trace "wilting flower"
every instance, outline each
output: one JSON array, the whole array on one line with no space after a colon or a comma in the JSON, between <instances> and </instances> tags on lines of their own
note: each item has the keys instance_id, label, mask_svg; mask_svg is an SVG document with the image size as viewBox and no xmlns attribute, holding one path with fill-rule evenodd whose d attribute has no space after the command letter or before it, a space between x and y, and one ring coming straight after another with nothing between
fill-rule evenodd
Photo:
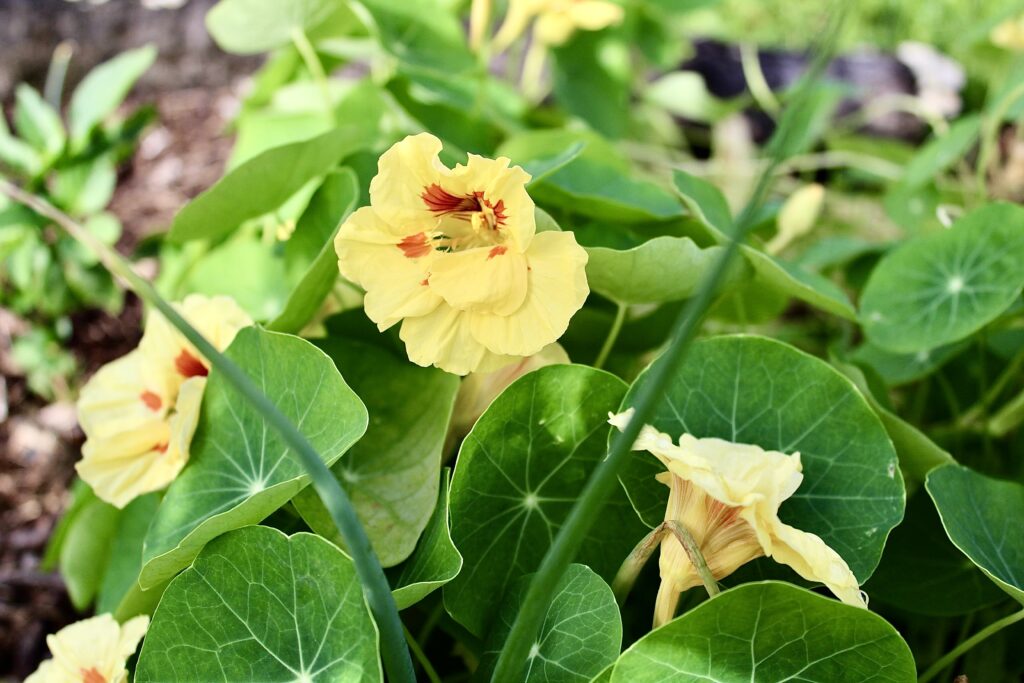
<instances>
[{"instance_id":1,"label":"wilting flower","mask_svg":"<svg viewBox=\"0 0 1024 683\"><path fill-rule=\"evenodd\" d=\"M519 167L510 167L508 158L488 159L470 154L467 164L448 169L437 158L442 146L437 138L426 133L408 137L392 146L379 160L378 173L370 183L371 206L359 209L342 224L335 242L341 274L366 290L364 309L382 332L402 321L400 333L411 361L423 366L435 365L454 374L493 370L537 352L560 336L589 293L585 274L586 254L570 232L536 232L534 204L524 188L531 177Z\"/></svg>"},{"instance_id":2,"label":"wilting flower","mask_svg":"<svg viewBox=\"0 0 1024 683\"><path fill-rule=\"evenodd\" d=\"M1017 51L1024 51L1024 14L1012 17L995 26L990 33L990 40L997 46L1008 50Z\"/></svg>"},{"instance_id":3,"label":"wilting flower","mask_svg":"<svg viewBox=\"0 0 1024 683\"><path fill-rule=\"evenodd\" d=\"M805 579L823 583L844 603L866 607L857 580L844 560L819 537L783 523L778 516L779 505L795 493L803 478L799 452L788 455L775 451L766 451L756 445L738 444L715 438L697 438L683 433L677 446L669 436L645 424L633 447L634 450L646 450L658 457L669 470L657 476L670 490L665 520L677 522L691 534L715 579L719 580L729 575L742 565L761 556L767 556L792 568ZM659 625L673 619L681 592L702 584L702 580L679 541L674 535L666 535L661 542L660 571L662 580L655 606L655 624ZM609 422L622 430L632 415L632 409L610 417Z\"/></svg>"},{"instance_id":4,"label":"wilting flower","mask_svg":"<svg viewBox=\"0 0 1024 683\"><path fill-rule=\"evenodd\" d=\"M42 662L37 670L26 679L26 683L124 683L129 679L125 661L134 653L148 626L148 616L141 616L131 619L121 626L108 613L74 623L47 637L47 642L52 658Z\"/></svg>"},{"instance_id":5,"label":"wilting flower","mask_svg":"<svg viewBox=\"0 0 1024 683\"><path fill-rule=\"evenodd\" d=\"M505 19L495 37L495 48L500 51L506 48L522 34L530 22L536 17L534 36L540 43L550 46L563 45L576 30L596 31L620 23L623 18L623 7L606 0L511 0Z\"/></svg>"},{"instance_id":6,"label":"wilting flower","mask_svg":"<svg viewBox=\"0 0 1024 683\"><path fill-rule=\"evenodd\" d=\"M83 388L78 403L79 421L87 437L76 470L101 499L122 508L137 496L163 488L175 478L187 462L190 443L196 427L209 364L193 346L155 310L149 318L139 348L101 368ZM231 298L191 295L175 308L219 350L226 349L239 329L253 323Z\"/></svg>"}]
</instances>

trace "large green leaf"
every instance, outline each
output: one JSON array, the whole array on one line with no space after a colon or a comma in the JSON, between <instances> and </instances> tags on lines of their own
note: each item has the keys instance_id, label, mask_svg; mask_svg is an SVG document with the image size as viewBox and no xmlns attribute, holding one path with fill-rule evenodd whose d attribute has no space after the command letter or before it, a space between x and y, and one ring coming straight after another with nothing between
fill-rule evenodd
<instances>
[{"instance_id":1,"label":"large green leaf","mask_svg":"<svg viewBox=\"0 0 1024 683\"><path fill-rule=\"evenodd\" d=\"M715 246L701 249L689 238L682 237L660 236L631 249L619 250L602 247L588 247L587 279L592 290L614 301L625 304L662 303L691 297L708 272L720 257L723 247ZM742 272L742 268L733 268L726 283L736 280Z\"/></svg>"},{"instance_id":2,"label":"large green leaf","mask_svg":"<svg viewBox=\"0 0 1024 683\"><path fill-rule=\"evenodd\" d=\"M315 343L330 356L368 410L370 421L365 435L332 469L349 495L383 566L394 566L409 556L435 509L442 451L459 383L456 376L434 369L415 366L380 348L342 338L326 338ZM295 506L313 530L341 546L343 542L325 507L311 488L296 496Z\"/></svg>"},{"instance_id":3,"label":"large green leaf","mask_svg":"<svg viewBox=\"0 0 1024 683\"><path fill-rule=\"evenodd\" d=\"M275 245L240 233L236 238L231 239L207 252L193 262L182 282L183 291L211 296L220 295L229 296L256 321L273 319L282 312L288 297L288 285L284 261Z\"/></svg>"},{"instance_id":4,"label":"large green leaf","mask_svg":"<svg viewBox=\"0 0 1024 683\"><path fill-rule=\"evenodd\" d=\"M453 617L475 634L485 635L507 590L519 576L535 571L594 468L605 456L608 411L616 409L626 388L623 382L610 374L585 366L555 365L526 374L506 389L480 417L460 449L451 489L452 538L465 559L465 569L444 588L444 604ZM610 580L627 554L646 532L621 490L614 492L582 545L577 559Z\"/></svg>"},{"instance_id":5,"label":"large green leaf","mask_svg":"<svg viewBox=\"0 0 1024 683\"><path fill-rule=\"evenodd\" d=\"M474 67L475 62L466 42L465 31L450 8L450 3L443 3L436 0L420 0L413 2L401 0L353 0L354 4L363 8L372 20L382 45L403 63L403 69L416 70L426 69L446 74L449 78Z\"/></svg>"},{"instance_id":6,"label":"large green leaf","mask_svg":"<svg viewBox=\"0 0 1024 683\"><path fill-rule=\"evenodd\" d=\"M781 582L761 582L730 589L637 641L619 658L611 675L612 683L661 683L665 681L705 681L709 683L778 683L785 680L806 683L907 683L917 678L912 652L894 628L877 615Z\"/></svg>"},{"instance_id":7,"label":"large green leaf","mask_svg":"<svg viewBox=\"0 0 1024 683\"><path fill-rule=\"evenodd\" d=\"M621 648L622 626L618 606L609 585L585 565L571 564L558 582L530 655L522 681L526 683L587 683L618 657ZM495 625L488 638L477 673L481 680L490 675L525 596L532 574L517 580L502 604Z\"/></svg>"},{"instance_id":8,"label":"large green leaf","mask_svg":"<svg viewBox=\"0 0 1024 683\"><path fill-rule=\"evenodd\" d=\"M754 270L759 282L784 294L801 300L817 308L849 320L856 320L856 313L846 294L830 280L818 274L776 258L751 247L743 246L742 252Z\"/></svg>"},{"instance_id":9,"label":"large green leaf","mask_svg":"<svg viewBox=\"0 0 1024 683\"><path fill-rule=\"evenodd\" d=\"M198 427L192 442L190 462L169 488L146 536L140 584L145 590L174 575L190 562L207 542L226 532L264 519L307 485L310 478L278 434L251 405L214 369L208 378ZM240 331L226 353L308 438L327 464L332 464L365 432L368 418L365 408L337 371L329 357L303 339L249 328Z\"/></svg>"},{"instance_id":10,"label":"large green leaf","mask_svg":"<svg viewBox=\"0 0 1024 683\"><path fill-rule=\"evenodd\" d=\"M393 594L399 609L404 609L418 602L435 590L452 580L462 569L463 559L451 538L449 512L450 469L445 469L434 512L413 553L402 565L394 570L392 577Z\"/></svg>"},{"instance_id":11,"label":"large green leaf","mask_svg":"<svg viewBox=\"0 0 1024 683\"><path fill-rule=\"evenodd\" d=\"M628 48L622 40L608 39L602 32L578 31L566 44L551 51L552 88L557 101L573 115L587 122L592 128L608 138L621 138L626 131L629 122L631 73Z\"/></svg>"},{"instance_id":12,"label":"large green leaf","mask_svg":"<svg viewBox=\"0 0 1024 683\"><path fill-rule=\"evenodd\" d=\"M671 379L664 398L647 422L675 439L685 432L701 438L715 437L787 453L800 452L804 478L800 488L780 507L780 519L800 529L817 534L844 558L859 581L867 580L878 562L888 533L902 518L905 495L894 448L879 419L852 383L824 362L783 343L755 336L729 336L696 341ZM664 467L654 457L642 452L633 454L621 478L640 515L651 527L662 521L669 489L653 479ZM645 370L630 389L622 406L631 406L647 375Z\"/></svg>"},{"instance_id":13,"label":"large green leaf","mask_svg":"<svg viewBox=\"0 0 1024 683\"><path fill-rule=\"evenodd\" d=\"M206 25L210 34L223 50L238 54L252 54L265 52L290 43L295 32L303 32L312 40L343 35L361 25L346 2L330 0L221 0L206 15Z\"/></svg>"},{"instance_id":14,"label":"large green leaf","mask_svg":"<svg viewBox=\"0 0 1024 683\"><path fill-rule=\"evenodd\" d=\"M870 342L889 351L907 353L929 350L965 338L997 317L1017 299L1024 284L1024 209L1005 203L993 203L974 210L959 220L948 230L915 238L883 257L872 273L861 299L861 321Z\"/></svg>"},{"instance_id":15,"label":"large green leaf","mask_svg":"<svg viewBox=\"0 0 1024 683\"><path fill-rule=\"evenodd\" d=\"M724 196L719 189L707 181L676 169L673 174L673 182L681 199L695 219L705 226L711 238L720 243L727 241L733 227L733 222L730 209Z\"/></svg>"},{"instance_id":16,"label":"large green leaf","mask_svg":"<svg viewBox=\"0 0 1024 683\"><path fill-rule=\"evenodd\" d=\"M371 617L352 561L333 545L315 535L302 533L289 537L269 527L251 526L225 535L210 544L184 573L171 582L153 617L136 667L136 682L245 681L350 682L382 681L376 627Z\"/></svg>"},{"instance_id":17,"label":"large green leaf","mask_svg":"<svg viewBox=\"0 0 1024 683\"><path fill-rule=\"evenodd\" d=\"M310 181L328 172L340 159L361 147L366 141L354 138L348 127L341 127L316 137L270 149L241 164L188 204L177 214L168 237L173 241L182 242L197 239L216 239L234 230L245 221L275 210Z\"/></svg>"},{"instance_id":18,"label":"large green leaf","mask_svg":"<svg viewBox=\"0 0 1024 683\"><path fill-rule=\"evenodd\" d=\"M1024 486L1014 482L992 479L960 465L947 465L931 472L925 485L934 502L946 531L953 543L992 580L1015 599L1024 603L1024 536L1020 529L1020 522L1024 515Z\"/></svg>"},{"instance_id":19,"label":"large green leaf","mask_svg":"<svg viewBox=\"0 0 1024 683\"><path fill-rule=\"evenodd\" d=\"M104 576L97 598L96 613L109 613L114 611L126 596L135 587L141 569L143 546L148 527L158 507L160 499L158 493L151 493L137 498L127 505L121 513L116 533L110 548L109 558L104 569Z\"/></svg>"},{"instance_id":20,"label":"large green leaf","mask_svg":"<svg viewBox=\"0 0 1024 683\"><path fill-rule=\"evenodd\" d=\"M144 46L121 54L91 70L76 88L71 98L68 110L68 122L73 145L80 149L84 147L92 130L117 109L135 83L156 59L157 51L153 46Z\"/></svg>"},{"instance_id":21,"label":"large green leaf","mask_svg":"<svg viewBox=\"0 0 1024 683\"><path fill-rule=\"evenodd\" d=\"M103 581L105 569L115 540L122 511L96 497L90 497L75 514L73 522L67 530L59 555L59 568L72 602L78 610L84 611L98 594Z\"/></svg>"},{"instance_id":22,"label":"large green leaf","mask_svg":"<svg viewBox=\"0 0 1024 683\"><path fill-rule=\"evenodd\" d=\"M939 617L964 615L1005 600L1006 596L977 567L952 545L944 532L933 503L927 495L914 495L908 502L905 520L893 530L878 568L865 587L873 605L878 601L918 614Z\"/></svg>"}]
</instances>

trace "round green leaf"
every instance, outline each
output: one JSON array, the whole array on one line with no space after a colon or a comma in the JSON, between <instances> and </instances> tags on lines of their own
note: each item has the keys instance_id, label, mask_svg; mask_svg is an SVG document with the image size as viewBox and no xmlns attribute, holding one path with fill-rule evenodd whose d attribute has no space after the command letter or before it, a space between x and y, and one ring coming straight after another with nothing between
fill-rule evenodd
<instances>
[{"instance_id":1,"label":"round green leaf","mask_svg":"<svg viewBox=\"0 0 1024 683\"><path fill-rule=\"evenodd\" d=\"M784 583L764 582L748 584L726 591L636 642L619 658L611 675L612 683L661 683L665 681L705 681L711 683L778 683L785 680L806 683L906 683L917 678L911 650L892 626L875 614Z\"/></svg>"},{"instance_id":2,"label":"round green leaf","mask_svg":"<svg viewBox=\"0 0 1024 683\"><path fill-rule=\"evenodd\" d=\"M526 374L505 390L481 416L460 449L451 487L452 538L466 561L462 573L444 587L444 603L450 614L475 634L485 635L508 588L522 575L535 571L596 465L605 457L608 412L619 404L626 388L621 380L605 372L584 366L554 365ZM615 491L583 542L577 558L609 581L627 554L646 532L621 491Z\"/></svg>"},{"instance_id":3,"label":"round green leaf","mask_svg":"<svg viewBox=\"0 0 1024 683\"><path fill-rule=\"evenodd\" d=\"M309 476L276 431L251 404L214 369L210 373L188 465L169 488L149 528L144 547L140 584L145 590L167 579L186 566L207 542L228 531L260 521L308 485ZM249 328L241 330L224 354L242 368L283 413L299 427L329 466L365 432L368 418L365 407L341 377L330 358L309 343L296 337Z\"/></svg>"},{"instance_id":4,"label":"round green leaf","mask_svg":"<svg viewBox=\"0 0 1024 683\"><path fill-rule=\"evenodd\" d=\"M273 528L254 526L237 530L210 543L190 567L170 583L153 617L139 659L135 679L139 683L149 682L240 681L351 682L382 681L376 631L351 560L332 544L306 532L288 537Z\"/></svg>"},{"instance_id":5,"label":"round green leaf","mask_svg":"<svg viewBox=\"0 0 1024 683\"><path fill-rule=\"evenodd\" d=\"M905 495L894 448L881 422L852 383L827 364L784 343L753 336L716 337L695 342L673 376L662 401L648 422L675 439L685 432L698 437L715 437L787 453L800 452L804 478L799 490L780 507L781 520L798 528L818 535L844 558L859 580L866 581L879 561L887 534L902 518ZM651 454L633 453L621 477L629 496L642 518L652 527L662 521L669 489L653 479L664 468ZM630 406L646 376L644 372L632 386L622 405Z\"/></svg>"},{"instance_id":6,"label":"round green leaf","mask_svg":"<svg viewBox=\"0 0 1024 683\"><path fill-rule=\"evenodd\" d=\"M571 564L559 581L538 634L522 682L527 683L587 683L618 657L621 648L622 628L618 605L610 588L601 578L585 565ZM489 636L477 673L481 680L490 676L502 647L525 596L532 575L519 578L499 610L499 617Z\"/></svg>"},{"instance_id":7,"label":"round green leaf","mask_svg":"<svg viewBox=\"0 0 1024 683\"><path fill-rule=\"evenodd\" d=\"M209 33L223 50L239 54L253 54L265 52L290 43L295 32L300 31L313 39L344 35L360 24L347 3L333 0L222 0L207 13L206 23Z\"/></svg>"},{"instance_id":8,"label":"round green leaf","mask_svg":"<svg viewBox=\"0 0 1024 683\"><path fill-rule=\"evenodd\" d=\"M369 411L370 423L365 435L332 469L348 493L382 565L388 567L398 564L409 556L435 508L443 447L459 384L458 377L435 369L415 366L380 348L340 338L317 339L317 345L330 356ZM313 530L344 548L343 541L330 515L313 489L306 489L294 499L295 506Z\"/></svg>"},{"instance_id":9,"label":"round green leaf","mask_svg":"<svg viewBox=\"0 0 1024 683\"><path fill-rule=\"evenodd\" d=\"M883 257L872 273L861 299L861 320L869 341L889 351L907 353L929 350L964 338L999 316L1020 294L1024 281L1024 209L1005 203L993 203L973 211L956 222L951 229L915 238Z\"/></svg>"},{"instance_id":10,"label":"round green leaf","mask_svg":"<svg viewBox=\"0 0 1024 683\"><path fill-rule=\"evenodd\" d=\"M1020 530L1020 521L1024 515L1024 485L990 478L961 465L948 465L930 472L926 482L926 487L934 502L950 540L993 581L1015 599L1024 603L1024 535Z\"/></svg>"}]
</instances>

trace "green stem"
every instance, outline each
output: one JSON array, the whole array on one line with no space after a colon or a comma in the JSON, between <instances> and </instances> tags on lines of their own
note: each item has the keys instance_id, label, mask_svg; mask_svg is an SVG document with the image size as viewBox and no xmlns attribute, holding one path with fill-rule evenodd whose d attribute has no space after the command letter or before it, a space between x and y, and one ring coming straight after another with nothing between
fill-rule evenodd
<instances>
[{"instance_id":1,"label":"green stem","mask_svg":"<svg viewBox=\"0 0 1024 683\"><path fill-rule=\"evenodd\" d=\"M616 314L608 334L604 342L594 363L594 367L599 369L603 367L609 356L615 344L624 324L627 311L627 306L619 302L617 309Z\"/></svg>"},{"instance_id":2,"label":"green stem","mask_svg":"<svg viewBox=\"0 0 1024 683\"><path fill-rule=\"evenodd\" d=\"M431 683L441 683L441 679L417 641L412 635L407 628L403 627L407 644L430 682Z\"/></svg>"},{"instance_id":3,"label":"green stem","mask_svg":"<svg viewBox=\"0 0 1024 683\"><path fill-rule=\"evenodd\" d=\"M636 580L645 565L668 531L664 523L659 525L644 537L634 548L623 562L613 580L611 587L620 606L624 603Z\"/></svg>"},{"instance_id":4,"label":"green stem","mask_svg":"<svg viewBox=\"0 0 1024 683\"><path fill-rule=\"evenodd\" d=\"M683 525L676 521L667 521L663 524L673 533L684 549L688 558L700 577L710 598L720 593L720 589L698 545L689 532Z\"/></svg>"},{"instance_id":5,"label":"green stem","mask_svg":"<svg viewBox=\"0 0 1024 683\"><path fill-rule=\"evenodd\" d=\"M1001 99L998 104L986 118L981 133L981 139L976 170L976 183L979 196L984 199L987 195L987 174L991 161L992 156L997 144L1001 125L1009 110L1024 93L1024 83L1020 83Z\"/></svg>"},{"instance_id":6,"label":"green stem","mask_svg":"<svg viewBox=\"0 0 1024 683\"><path fill-rule=\"evenodd\" d=\"M992 406L1012 379L1016 378L1019 371L1024 364L1024 353L1019 353L1010 363L976 404L963 413L958 423L961 427L967 427L982 419L987 410Z\"/></svg>"},{"instance_id":7,"label":"green stem","mask_svg":"<svg viewBox=\"0 0 1024 683\"><path fill-rule=\"evenodd\" d=\"M528 588L520 609L500 653L492 678L497 683L520 680L524 666L558 584L611 493L618 485L618 473L627 458L644 422L663 398L664 392L699 326L740 246L754 225L756 214L767 193L776 170L790 146L799 123L796 116L783 116L775 136L769 145L770 161L758 181L749 201L735 223L729 242L707 277L703 279L697 292L681 312L674 326L667 349L652 365L638 389L634 403L635 412L627 425L613 440L608 456L595 469L544 557ZM794 112L799 112L806 101L810 90L807 86L817 80L834 49L838 28L843 24L841 13L807 73L802 86L798 87Z\"/></svg>"},{"instance_id":8,"label":"green stem","mask_svg":"<svg viewBox=\"0 0 1024 683\"><path fill-rule=\"evenodd\" d=\"M1024 619L1024 610L1019 610L989 625L970 638L962 642L932 665L919 677L918 683L926 683L934 678L946 668L975 646L1001 630Z\"/></svg>"},{"instance_id":9,"label":"green stem","mask_svg":"<svg viewBox=\"0 0 1024 683\"><path fill-rule=\"evenodd\" d=\"M335 122L333 110L333 104L329 89L327 76L312 44L305 33L301 28L295 27L292 31L292 41L321 91L325 112L331 124Z\"/></svg>"},{"instance_id":10,"label":"green stem","mask_svg":"<svg viewBox=\"0 0 1024 683\"><path fill-rule=\"evenodd\" d=\"M748 88L759 107L766 113L772 115L777 115L780 108L779 103L766 80L759 61L758 50L756 46L750 43L741 43L739 47L742 71L747 83Z\"/></svg>"},{"instance_id":11,"label":"green stem","mask_svg":"<svg viewBox=\"0 0 1024 683\"><path fill-rule=\"evenodd\" d=\"M240 367L220 353L169 304L157 293L150 283L135 273L128 262L114 250L103 244L76 222L46 202L0 178L0 192L56 223L75 239L89 247L109 271L120 278L142 299L160 311L196 348L228 383L250 403L281 436L308 473L313 485L338 528L355 565L365 595L381 634L382 659L390 681L414 683L415 677L400 618L386 578L367 536L345 491L307 439L256 386Z\"/></svg>"}]
</instances>

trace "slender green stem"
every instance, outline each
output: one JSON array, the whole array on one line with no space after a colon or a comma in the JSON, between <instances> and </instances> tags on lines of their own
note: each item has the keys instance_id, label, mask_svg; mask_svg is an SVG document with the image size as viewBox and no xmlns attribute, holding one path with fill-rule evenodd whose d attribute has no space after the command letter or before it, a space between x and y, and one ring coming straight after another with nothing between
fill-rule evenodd
<instances>
[{"instance_id":1,"label":"slender green stem","mask_svg":"<svg viewBox=\"0 0 1024 683\"><path fill-rule=\"evenodd\" d=\"M403 626L406 641L416 660L423 670L430 683L441 683L441 679L424 652L420 645L408 629Z\"/></svg>"},{"instance_id":2,"label":"slender green stem","mask_svg":"<svg viewBox=\"0 0 1024 683\"><path fill-rule=\"evenodd\" d=\"M767 82L760 65L757 46L750 43L741 43L739 47L742 71L747 83L748 88L757 104L765 112L771 115L776 115L780 109L780 104Z\"/></svg>"},{"instance_id":3,"label":"slender green stem","mask_svg":"<svg viewBox=\"0 0 1024 683\"><path fill-rule=\"evenodd\" d=\"M73 53L71 41L61 41L54 50L46 76L44 87L44 97L54 108L60 111L65 81L70 60Z\"/></svg>"},{"instance_id":4,"label":"slender green stem","mask_svg":"<svg viewBox=\"0 0 1024 683\"><path fill-rule=\"evenodd\" d=\"M1001 630L1024 619L1024 610L1019 610L989 625L970 638L962 642L928 668L918 679L918 683L925 683L933 679L947 667L972 648Z\"/></svg>"},{"instance_id":5,"label":"slender green stem","mask_svg":"<svg viewBox=\"0 0 1024 683\"><path fill-rule=\"evenodd\" d=\"M216 371L257 409L286 442L310 476L313 485L338 528L352 558L373 616L381 632L382 657L390 681L414 683L415 677L400 618L386 578L367 536L345 491L306 438L255 385L242 369L220 353L169 304L157 293L150 283L135 273L127 261L70 218L46 202L1 179L0 192L21 203L54 222L93 251L108 270L123 280L138 296L158 310L182 333L211 364Z\"/></svg>"},{"instance_id":6,"label":"slender green stem","mask_svg":"<svg viewBox=\"0 0 1024 683\"><path fill-rule=\"evenodd\" d=\"M594 363L595 368L603 368L615 344L624 324L627 311L627 305L620 303L617 306L616 314L605 340Z\"/></svg>"},{"instance_id":7,"label":"slender green stem","mask_svg":"<svg viewBox=\"0 0 1024 683\"><path fill-rule=\"evenodd\" d=\"M333 104L329 89L327 76L314 47L303 30L297 27L292 29L292 41L321 91L325 113L332 124L334 123Z\"/></svg>"},{"instance_id":8,"label":"slender green stem","mask_svg":"<svg viewBox=\"0 0 1024 683\"><path fill-rule=\"evenodd\" d=\"M983 198L987 196L987 175L993 153L997 145L1001 125L1010 109L1024 94L1024 83L1020 83L1001 99L986 118L981 131L981 138L976 170L976 183L979 196Z\"/></svg>"},{"instance_id":9,"label":"slender green stem","mask_svg":"<svg viewBox=\"0 0 1024 683\"><path fill-rule=\"evenodd\" d=\"M691 563L701 578L709 597L713 597L720 593L720 589L698 545L688 530L680 522L670 520L665 522L666 527L672 532L683 547Z\"/></svg>"},{"instance_id":10,"label":"slender green stem","mask_svg":"<svg viewBox=\"0 0 1024 683\"><path fill-rule=\"evenodd\" d=\"M1024 351L1017 354L978 402L962 414L958 424L965 427L979 421L1000 396L1009 382L1017 377L1019 371L1024 364Z\"/></svg>"},{"instance_id":11,"label":"slender green stem","mask_svg":"<svg viewBox=\"0 0 1024 683\"><path fill-rule=\"evenodd\" d=\"M633 417L612 442L608 457L595 469L548 550L531 582L499 657L492 678L497 683L520 680L523 668L559 581L572 560L611 493L618 485L618 474L645 421L661 400L677 366L681 361L739 248L754 225L756 212L764 200L778 166L789 151L799 122L796 116L784 116L769 147L770 161L761 175L748 203L737 219L729 241L713 268L680 314L673 329L667 349L651 366L636 394ZM805 104L810 89L806 85L818 79L834 48L836 32L843 22L841 12L838 19L796 93L794 111L799 112Z\"/></svg>"},{"instance_id":12,"label":"slender green stem","mask_svg":"<svg viewBox=\"0 0 1024 683\"><path fill-rule=\"evenodd\" d=\"M637 578L645 565L668 531L664 523L659 525L644 537L634 548L623 562L613 580L611 587L618 603L623 605Z\"/></svg>"}]
</instances>

